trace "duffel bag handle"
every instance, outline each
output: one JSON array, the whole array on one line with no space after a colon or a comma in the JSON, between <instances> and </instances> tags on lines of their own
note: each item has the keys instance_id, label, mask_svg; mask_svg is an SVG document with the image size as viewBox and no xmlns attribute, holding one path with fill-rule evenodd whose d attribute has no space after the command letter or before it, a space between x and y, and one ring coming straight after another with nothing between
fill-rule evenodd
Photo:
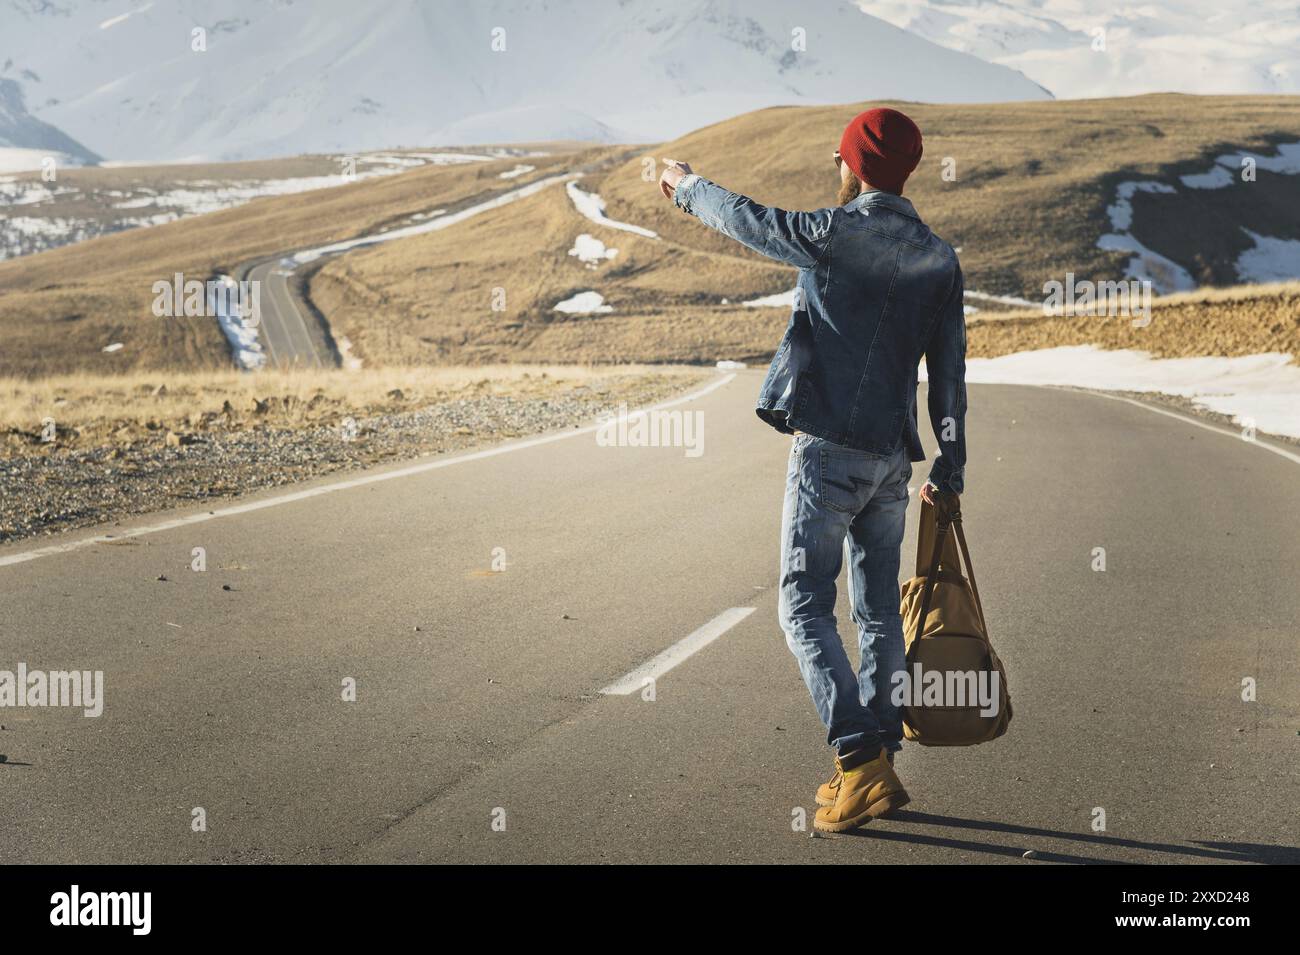
<instances>
[{"instance_id":1,"label":"duffel bag handle","mask_svg":"<svg viewBox=\"0 0 1300 955\"><path fill-rule=\"evenodd\" d=\"M972 592L984 631L985 638L990 637L985 617L965 536L961 519L960 510L958 510L952 521Z\"/></svg>"},{"instance_id":2,"label":"duffel bag handle","mask_svg":"<svg viewBox=\"0 0 1300 955\"><path fill-rule=\"evenodd\" d=\"M923 524L931 510L936 525L931 557L922 594L920 612L917 624L916 640L922 636L930 608L934 587L937 581L945 543L950 530L954 530L960 550L960 561L964 563L985 635L988 636L988 630L963 529L959 495L942 493L936 496L937 503L934 507L922 501L922 520Z\"/></svg>"}]
</instances>

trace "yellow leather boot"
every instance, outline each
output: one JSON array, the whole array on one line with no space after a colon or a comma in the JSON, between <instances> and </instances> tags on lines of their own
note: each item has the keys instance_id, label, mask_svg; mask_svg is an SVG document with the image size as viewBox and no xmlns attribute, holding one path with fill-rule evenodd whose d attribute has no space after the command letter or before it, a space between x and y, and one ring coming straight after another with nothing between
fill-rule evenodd
<instances>
[{"instance_id":1,"label":"yellow leather boot","mask_svg":"<svg viewBox=\"0 0 1300 955\"><path fill-rule=\"evenodd\" d=\"M835 761L840 779L833 803L818 810L814 822L814 829L829 832L844 832L858 827L876 818L900 808L909 802L910 798L889 762L886 750L882 747L874 759L862 761L859 754L850 754Z\"/></svg>"}]
</instances>

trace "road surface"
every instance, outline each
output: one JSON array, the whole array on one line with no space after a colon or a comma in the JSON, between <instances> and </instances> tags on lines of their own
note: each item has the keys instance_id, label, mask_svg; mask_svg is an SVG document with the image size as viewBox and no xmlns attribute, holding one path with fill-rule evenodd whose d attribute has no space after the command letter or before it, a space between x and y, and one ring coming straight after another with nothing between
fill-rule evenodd
<instances>
[{"instance_id":1,"label":"road surface","mask_svg":"<svg viewBox=\"0 0 1300 955\"><path fill-rule=\"evenodd\" d=\"M325 345L320 331L313 337L311 329L318 325L313 317L304 315L289 284L294 269L278 258L257 263L248 269L247 279L261 283L259 337L269 367L278 369L335 367L338 361Z\"/></svg>"},{"instance_id":2,"label":"road surface","mask_svg":"<svg viewBox=\"0 0 1300 955\"><path fill-rule=\"evenodd\" d=\"M889 863L1298 862L1300 703L1297 463L1247 442L1122 401L1061 390L973 386L966 523L994 642L1006 662L1016 715L1005 738L967 751L905 747L897 766L914 800L905 812L851 835L812 838L798 827L831 763L822 732L776 622L777 529L788 443L752 415L760 374L753 369L676 408L704 414L704 454L689 458L681 448L600 447L590 430L321 482L248 498L251 507L181 512L141 521L143 536L82 545L88 534L0 548L0 668L103 670L103 716L62 709L0 709L0 862L734 862ZM654 700L602 692L720 617L656 679ZM206 548L207 571L190 570L194 547ZM1257 701L1242 702L1245 678L1256 683ZM356 680L356 702L341 699L346 679ZM1106 571L1094 571L1095 548L1105 548ZM914 507L904 554L914 547Z\"/></svg>"},{"instance_id":3,"label":"road surface","mask_svg":"<svg viewBox=\"0 0 1300 955\"><path fill-rule=\"evenodd\" d=\"M290 283L295 271L307 263L294 261L295 254L311 252L310 262L343 254L351 250L454 226L475 216L505 206L550 187L577 178L592 170L626 158L630 152L601 163L590 163L556 174L540 174L529 181L506 190L482 192L444 203L425 221L408 223L308 250L301 249L284 252L273 258L247 264L239 271L243 277L261 283L259 339L262 343L269 367L280 369L337 367L339 357L327 342L327 330L295 293Z\"/></svg>"}]
</instances>

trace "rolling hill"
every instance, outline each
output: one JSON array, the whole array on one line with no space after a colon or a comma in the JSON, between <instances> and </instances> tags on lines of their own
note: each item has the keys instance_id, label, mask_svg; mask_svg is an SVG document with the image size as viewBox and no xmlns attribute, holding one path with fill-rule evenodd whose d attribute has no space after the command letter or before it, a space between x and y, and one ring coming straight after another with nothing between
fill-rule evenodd
<instances>
[{"instance_id":1,"label":"rolling hill","mask_svg":"<svg viewBox=\"0 0 1300 955\"><path fill-rule=\"evenodd\" d=\"M203 276L254 257L351 237L556 173L586 171L581 177L444 229L352 251L307 269L307 297L367 367L514 362L711 362L723 358L756 359L771 351L788 316L779 296L793 286L794 273L710 232L663 200L653 183L653 161L667 156L690 161L700 173L767 203L811 209L832 203L837 174L829 158L844 121L865 105L765 109L726 120L652 149L592 149L544 156L527 178L502 180L510 161L420 170L313 194L263 199L213 215L98 239L0 264L0 374L222 367L230 362L225 344L210 319L154 319L148 310L150 283L180 270ZM1300 105L1295 97L1194 97L1166 95L1110 100L969 105L899 104L916 118L927 135L926 155L907 192L930 225L961 250L973 322L1041 300L1045 280L1119 280L1131 274L1184 277L1162 291L1300 277L1300 200L1292 145L1300 141ZM1245 323L1233 347L1258 350L1293 339L1294 297L1267 292L1258 310L1240 303L1221 307L1215 336L1186 336L1187 348L1219 347L1225 322ZM1066 325L1023 325L1035 348ZM607 218L595 221L581 212L603 201ZM1255 164L1252 180L1238 175L1242 157ZM126 346L111 357L100 350L114 340ZM774 296L775 308L748 304ZM1015 344L1002 332L997 348Z\"/></svg>"},{"instance_id":2,"label":"rolling hill","mask_svg":"<svg viewBox=\"0 0 1300 955\"><path fill-rule=\"evenodd\" d=\"M609 217L648 229L657 239L603 226L580 217L565 195L553 191L447 231L345 256L326 265L312 281L312 298L369 362L402 364L500 360L693 361L757 357L772 349L789 309L744 306L792 288L795 272L749 252L673 208L643 176L644 160L670 157L689 161L699 173L768 204L802 210L832 204L838 178L829 157L845 120L866 104L848 106L767 109L714 124L585 178L577 186L604 199ZM1041 301L1043 282L1073 274L1079 279L1110 280L1151 273L1164 279L1171 263L1190 280L1156 285L1167 292L1300 276L1300 190L1288 145L1300 141L1300 101L1291 97L1192 97L1167 95L1111 100L958 106L899 104L916 118L926 133L926 157L909 184L908 195L933 228L960 249L975 316ZM614 257L587 263L569 252L583 233L618 251ZM585 291L599 294L607 311L575 314L554 309ZM1257 157L1255 181L1241 181L1217 160L1242 154ZM1251 273L1258 249L1277 249L1271 269ZM489 290L500 287L508 293L504 312L489 310ZM945 160L952 160L956 180L944 179Z\"/></svg>"}]
</instances>

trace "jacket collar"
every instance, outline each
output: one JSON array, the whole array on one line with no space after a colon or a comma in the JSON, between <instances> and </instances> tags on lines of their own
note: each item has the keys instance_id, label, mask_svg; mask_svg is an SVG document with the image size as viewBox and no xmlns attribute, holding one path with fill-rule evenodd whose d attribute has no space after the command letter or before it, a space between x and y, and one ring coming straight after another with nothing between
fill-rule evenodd
<instances>
[{"instance_id":1,"label":"jacket collar","mask_svg":"<svg viewBox=\"0 0 1300 955\"><path fill-rule=\"evenodd\" d=\"M879 190L870 190L863 193L844 207L855 212L865 208L882 207L920 221L920 217L909 200L901 196Z\"/></svg>"}]
</instances>

